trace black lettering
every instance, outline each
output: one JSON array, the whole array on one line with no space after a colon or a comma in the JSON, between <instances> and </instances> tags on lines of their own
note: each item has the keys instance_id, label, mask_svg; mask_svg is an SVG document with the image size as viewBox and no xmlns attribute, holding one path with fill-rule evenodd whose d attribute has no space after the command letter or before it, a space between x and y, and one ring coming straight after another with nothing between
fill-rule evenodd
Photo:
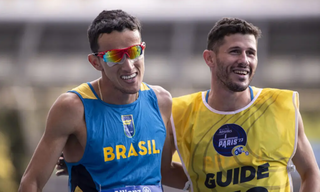
<instances>
[{"instance_id":1,"label":"black lettering","mask_svg":"<svg viewBox=\"0 0 320 192\"><path fill-rule=\"evenodd\" d=\"M256 172L254 167L248 166L243 166L241 169L240 183L251 181L253 178L254 180L255 175L255 171ZM247 171L249 171L249 175L247 177Z\"/></svg>"},{"instance_id":2,"label":"black lettering","mask_svg":"<svg viewBox=\"0 0 320 192\"><path fill-rule=\"evenodd\" d=\"M215 181L214 178L215 174L210 173L206 175L206 178L205 185L207 188L211 188L212 189L216 187Z\"/></svg>"},{"instance_id":3,"label":"black lettering","mask_svg":"<svg viewBox=\"0 0 320 192\"><path fill-rule=\"evenodd\" d=\"M206 176L205 185L207 188L212 189L216 187L217 185L222 187L226 187L230 185L232 180L233 181L233 185L237 185L236 184L248 182L252 180L256 177L258 178L256 179L261 179L269 177L269 167L270 167L269 163L264 163L266 164L261 165L256 168L252 166L245 166L227 170L226 173L226 177L224 181L224 175L222 171L216 173L216 174L212 173L208 173ZM248 190L246 191L249 192L268 192L267 188L261 187L255 187ZM234 191L237 192L242 192L240 191ZM240 180L239 182L239 178L240 176Z\"/></svg>"},{"instance_id":4,"label":"black lettering","mask_svg":"<svg viewBox=\"0 0 320 192\"><path fill-rule=\"evenodd\" d=\"M228 170L227 171L227 175L226 180L224 183L222 180L222 172L218 172L217 175L217 184L222 187L226 187L227 186L231 183L232 177L232 169Z\"/></svg>"},{"instance_id":5,"label":"black lettering","mask_svg":"<svg viewBox=\"0 0 320 192\"><path fill-rule=\"evenodd\" d=\"M266 188L262 187L256 187L252 188L246 191L249 192L268 192L268 190Z\"/></svg>"},{"instance_id":6,"label":"black lettering","mask_svg":"<svg viewBox=\"0 0 320 192\"><path fill-rule=\"evenodd\" d=\"M258 166L257 175L257 179L261 179L264 178L269 177L268 167L270 166L269 163L265 163L265 164Z\"/></svg>"},{"instance_id":7,"label":"black lettering","mask_svg":"<svg viewBox=\"0 0 320 192\"><path fill-rule=\"evenodd\" d=\"M235 168L234 171L233 185L234 184L238 184L239 182L239 168Z\"/></svg>"}]
</instances>

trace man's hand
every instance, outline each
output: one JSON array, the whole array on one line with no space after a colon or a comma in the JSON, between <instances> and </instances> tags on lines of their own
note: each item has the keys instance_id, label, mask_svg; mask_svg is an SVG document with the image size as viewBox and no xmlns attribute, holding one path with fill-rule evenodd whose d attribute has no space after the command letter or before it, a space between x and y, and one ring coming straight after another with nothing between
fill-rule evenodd
<instances>
[{"instance_id":1,"label":"man's hand","mask_svg":"<svg viewBox=\"0 0 320 192\"><path fill-rule=\"evenodd\" d=\"M66 165L65 162L64 158L63 153L62 153L57 162L56 166L56 170L57 170L55 174L56 174L56 176L68 175L68 170Z\"/></svg>"}]
</instances>

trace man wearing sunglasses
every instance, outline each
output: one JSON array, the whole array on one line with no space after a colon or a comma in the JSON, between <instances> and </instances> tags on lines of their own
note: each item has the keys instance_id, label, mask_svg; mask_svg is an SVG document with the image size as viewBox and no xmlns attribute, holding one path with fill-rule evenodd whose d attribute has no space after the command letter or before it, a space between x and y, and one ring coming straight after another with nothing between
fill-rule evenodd
<instances>
[{"instance_id":1,"label":"man wearing sunglasses","mask_svg":"<svg viewBox=\"0 0 320 192\"><path fill-rule=\"evenodd\" d=\"M96 80L83 84L60 96L52 106L48 115L46 129L22 178L19 190L21 192L35 192L42 191L51 174L62 151L65 159L69 177L69 192L86 192L141 191L162 192L161 177L161 158L170 159L172 155L169 147L163 147L171 142L166 130L171 114L172 99L169 92L158 86L149 85L143 82L144 70L144 52L146 45L141 39L141 29L140 22L134 17L120 10L102 11L94 20L88 30L88 36L92 53L88 55L88 60L96 70L101 71L101 77ZM181 166L171 165L174 171L170 174L172 178L186 180ZM172 182L171 186L180 188L184 186L175 186L178 182Z\"/></svg>"}]
</instances>

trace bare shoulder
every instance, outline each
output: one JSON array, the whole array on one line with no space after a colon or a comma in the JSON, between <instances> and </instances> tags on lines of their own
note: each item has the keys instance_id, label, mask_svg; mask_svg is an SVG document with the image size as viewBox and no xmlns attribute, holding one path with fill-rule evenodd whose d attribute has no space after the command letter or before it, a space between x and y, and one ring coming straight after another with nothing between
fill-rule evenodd
<instances>
[{"instance_id":1,"label":"bare shoulder","mask_svg":"<svg viewBox=\"0 0 320 192\"><path fill-rule=\"evenodd\" d=\"M160 86L158 86L150 85L150 86L154 91L157 97L158 103L159 108L164 122L167 125L170 119L172 107L172 97L170 93L166 90Z\"/></svg>"},{"instance_id":2,"label":"bare shoulder","mask_svg":"<svg viewBox=\"0 0 320 192\"><path fill-rule=\"evenodd\" d=\"M80 124L83 119L84 112L84 108L81 100L76 94L72 93L62 93L57 99L52 106L49 112L47 122L47 129L60 129L68 132L69 134L75 132L74 128L76 128L78 124Z\"/></svg>"},{"instance_id":3,"label":"bare shoulder","mask_svg":"<svg viewBox=\"0 0 320 192\"><path fill-rule=\"evenodd\" d=\"M172 97L169 91L168 91L162 87L157 85L150 85L151 89L152 88L156 95L158 100L159 104L170 104L170 107L172 102Z\"/></svg>"},{"instance_id":4,"label":"bare shoulder","mask_svg":"<svg viewBox=\"0 0 320 192\"><path fill-rule=\"evenodd\" d=\"M74 115L82 111L83 111L83 105L81 100L76 94L67 92L69 93L64 93L59 96L53 105L51 109L52 110L61 110L61 112L68 114Z\"/></svg>"}]
</instances>

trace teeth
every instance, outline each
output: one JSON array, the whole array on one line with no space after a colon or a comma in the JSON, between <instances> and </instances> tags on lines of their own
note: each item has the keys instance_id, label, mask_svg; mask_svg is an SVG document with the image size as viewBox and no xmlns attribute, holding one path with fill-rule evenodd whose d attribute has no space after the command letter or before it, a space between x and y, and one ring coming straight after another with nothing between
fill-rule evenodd
<instances>
[{"instance_id":1,"label":"teeth","mask_svg":"<svg viewBox=\"0 0 320 192\"><path fill-rule=\"evenodd\" d=\"M235 70L234 72L238 74L245 75L249 73L246 71Z\"/></svg>"},{"instance_id":2,"label":"teeth","mask_svg":"<svg viewBox=\"0 0 320 192\"><path fill-rule=\"evenodd\" d=\"M121 76L121 78L127 80L127 79L131 79L135 77L136 77L137 74L135 73L131 74L133 75L125 76Z\"/></svg>"}]
</instances>

